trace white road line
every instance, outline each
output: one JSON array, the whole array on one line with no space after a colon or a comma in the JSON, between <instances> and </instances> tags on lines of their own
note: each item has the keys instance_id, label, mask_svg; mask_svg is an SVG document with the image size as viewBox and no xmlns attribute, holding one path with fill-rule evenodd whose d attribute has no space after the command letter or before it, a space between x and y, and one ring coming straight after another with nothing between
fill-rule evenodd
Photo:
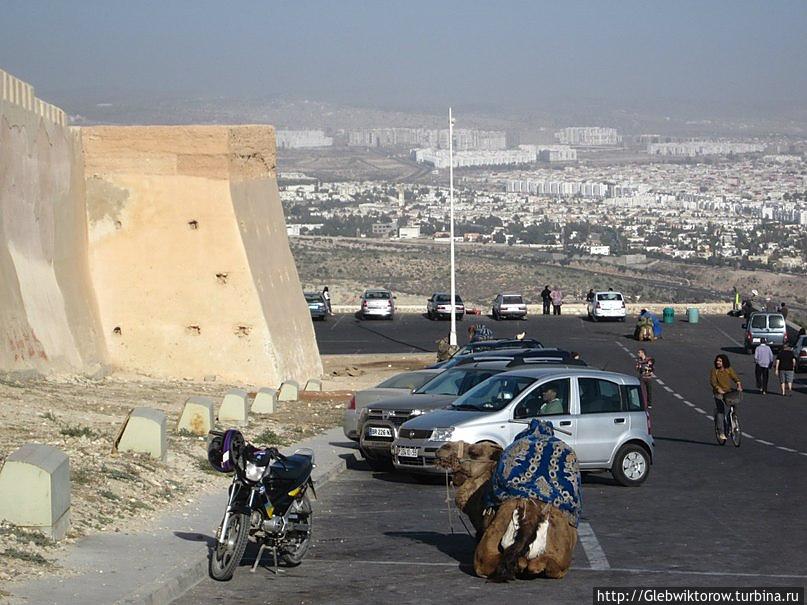
<instances>
[{"instance_id":1,"label":"white road line","mask_svg":"<svg viewBox=\"0 0 807 605\"><path fill-rule=\"evenodd\" d=\"M677 393L673 393L673 396L680 400L683 400L683 396Z\"/></svg>"},{"instance_id":2,"label":"white road line","mask_svg":"<svg viewBox=\"0 0 807 605\"><path fill-rule=\"evenodd\" d=\"M760 439L756 438L758 439L755 439L758 443L770 446L771 446L775 445L771 442Z\"/></svg>"},{"instance_id":3,"label":"white road line","mask_svg":"<svg viewBox=\"0 0 807 605\"><path fill-rule=\"evenodd\" d=\"M783 451L794 453L798 451L795 449L783 446L776 446L777 448Z\"/></svg>"},{"instance_id":4,"label":"white road line","mask_svg":"<svg viewBox=\"0 0 807 605\"><path fill-rule=\"evenodd\" d=\"M668 393L673 393L673 389L668 386L664 385L663 387L665 391L670 392Z\"/></svg>"},{"instance_id":5,"label":"white road line","mask_svg":"<svg viewBox=\"0 0 807 605\"><path fill-rule=\"evenodd\" d=\"M331 323L333 324L330 326L330 330L332 330L338 325L341 320L348 316L346 315L340 315L336 321Z\"/></svg>"},{"instance_id":6,"label":"white road line","mask_svg":"<svg viewBox=\"0 0 807 605\"><path fill-rule=\"evenodd\" d=\"M735 344L740 347L743 347L743 343L738 341L718 326L714 325L711 326L725 336Z\"/></svg>"},{"instance_id":7,"label":"white road line","mask_svg":"<svg viewBox=\"0 0 807 605\"><path fill-rule=\"evenodd\" d=\"M701 414L706 414L706 412L702 409L698 407L694 407L694 410Z\"/></svg>"},{"instance_id":8,"label":"white road line","mask_svg":"<svg viewBox=\"0 0 807 605\"><path fill-rule=\"evenodd\" d=\"M590 568L594 570L605 570L610 569L610 565L604 552L590 524L582 521L578 525L578 534L579 540L589 561Z\"/></svg>"},{"instance_id":9,"label":"white road line","mask_svg":"<svg viewBox=\"0 0 807 605\"><path fill-rule=\"evenodd\" d=\"M666 384L660 379L658 377L656 380L658 384L663 386L664 385Z\"/></svg>"},{"instance_id":10,"label":"white road line","mask_svg":"<svg viewBox=\"0 0 807 605\"><path fill-rule=\"evenodd\" d=\"M690 407L695 407L695 404L687 400L684 400L684 403Z\"/></svg>"},{"instance_id":11,"label":"white road line","mask_svg":"<svg viewBox=\"0 0 807 605\"><path fill-rule=\"evenodd\" d=\"M756 438L752 435L745 432L740 433L745 437L749 439L754 439Z\"/></svg>"}]
</instances>

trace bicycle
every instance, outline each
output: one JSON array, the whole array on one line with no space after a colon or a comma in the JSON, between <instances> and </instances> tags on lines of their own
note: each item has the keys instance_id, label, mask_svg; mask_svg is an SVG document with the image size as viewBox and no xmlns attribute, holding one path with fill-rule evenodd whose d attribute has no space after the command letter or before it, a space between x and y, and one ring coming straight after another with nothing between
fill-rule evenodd
<instances>
[{"instance_id":1,"label":"bicycle","mask_svg":"<svg viewBox=\"0 0 807 605\"><path fill-rule=\"evenodd\" d=\"M721 433L715 421L715 433L716 439L719 445L725 445L726 441L730 438L735 447L740 447L742 436L738 414L736 408L737 404L742 400L742 391L734 390L724 394L723 398L725 410L723 421L724 436L721 440Z\"/></svg>"}]
</instances>

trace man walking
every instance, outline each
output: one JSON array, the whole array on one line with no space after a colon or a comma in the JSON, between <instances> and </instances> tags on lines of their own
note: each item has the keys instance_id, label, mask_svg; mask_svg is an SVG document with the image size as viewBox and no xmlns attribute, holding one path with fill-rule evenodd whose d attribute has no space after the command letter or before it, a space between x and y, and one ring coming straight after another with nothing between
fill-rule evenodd
<instances>
[{"instance_id":1,"label":"man walking","mask_svg":"<svg viewBox=\"0 0 807 605\"><path fill-rule=\"evenodd\" d=\"M556 288L551 291L550 296L551 301L553 306L553 315L561 315L561 307L563 298L563 294L560 288Z\"/></svg>"},{"instance_id":2,"label":"man walking","mask_svg":"<svg viewBox=\"0 0 807 605\"><path fill-rule=\"evenodd\" d=\"M551 291L549 285L546 285L544 289L541 293L541 295L543 306L543 314L550 314L550 303Z\"/></svg>"},{"instance_id":3,"label":"man walking","mask_svg":"<svg viewBox=\"0 0 807 605\"><path fill-rule=\"evenodd\" d=\"M777 356L774 365L774 370L778 375L780 384L781 396L792 395L792 388L794 377L796 362L795 356L789 343L785 342L782 349Z\"/></svg>"},{"instance_id":4,"label":"man walking","mask_svg":"<svg viewBox=\"0 0 807 605\"><path fill-rule=\"evenodd\" d=\"M760 343L754 352L755 366L755 375L757 388L762 395L767 394L770 367L774 362L774 356L772 351L765 338L761 338Z\"/></svg>"}]
</instances>

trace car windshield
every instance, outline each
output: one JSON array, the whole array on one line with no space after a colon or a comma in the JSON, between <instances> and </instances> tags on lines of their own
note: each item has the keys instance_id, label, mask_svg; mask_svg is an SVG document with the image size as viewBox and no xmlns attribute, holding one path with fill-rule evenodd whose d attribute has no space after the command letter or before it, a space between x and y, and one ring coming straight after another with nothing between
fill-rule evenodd
<instances>
[{"instance_id":1,"label":"car windshield","mask_svg":"<svg viewBox=\"0 0 807 605\"><path fill-rule=\"evenodd\" d=\"M364 298L368 300L388 300L390 297L390 293L386 291L366 291Z\"/></svg>"},{"instance_id":2,"label":"car windshield","mask_svg":"<svg viewBox=\"0 0 807 605\"><path fill-rule=\"evenodd\" d=\"M376 388L401 388L410 390L419 387L436 375L428 372L406 372L394 376L378 384Z\"/></svg>"},{"instance_id":3,"label":"car windshield","mask_svg":"<svg viewBox=\"0 0 807 605\"><path fill-rule=\"evenodd\" d=\"M317 293L306 293L305 298L308 303L322 302L321 294Z\"/></svg>"},{"instance_id":4,"label":"car windshield","mask_svg":"<svg viewBox=\"0 0 807 605\"><path fill-rule=\"evenodd\" d=\"M597 293L597 300L602 301L621 301L622 297L621 293L613 292L606 292L602 293Z\"/></svg>"},{"instance_id":5,"label":"car windshield","mask_svg":"<svg viewBox=\"0 0 807 605\"><path fill-rule=\"evenodd\" d=\"M455 409L460 409L484 411L497 411L503 409L525 389L537 379L529 376L507 375L498 375L490 378L467 392L453 403L451 407Z\"/></svg>"},{"instance_id":6,"label":"car windshield","mask_svg":"<svg viewBox=\"0 0 807 605\"><path fill-rule=\"evenodd\" d=\"M440 303L446 303L450 302L450 295L446 294L441 294L434 297L435 302ZM462 299L459 295L455 295L455 303L460 304L462 303Z\"/></svg>"},{"instance_id":7,"label":"car windshield","mask_svg":"<svg viewBox=\"0 0 807 605\"><path fill-rule=\"evenodd\" d=\"M503 296L502 304L523 304L523 300L521 296L515 295L509 296Z\"/></svg>"},{"instance_id":8,"label":"car windshield","mask_svg":"<svg viewBox=\"0 0 807 605\"><path fill-rule=\"evenodd\" d=\"M413 392L420 394L447 395L457 396L461 395L480 382L501 371L501 370L470 368L456 368L445 371Z\"/></svg>"}]
</instances>

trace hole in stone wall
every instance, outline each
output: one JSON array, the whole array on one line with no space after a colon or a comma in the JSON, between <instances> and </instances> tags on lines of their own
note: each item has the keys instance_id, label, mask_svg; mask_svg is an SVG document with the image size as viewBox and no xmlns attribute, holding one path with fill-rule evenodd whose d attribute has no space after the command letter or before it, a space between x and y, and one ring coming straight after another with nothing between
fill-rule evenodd
<instances>
[{"instance_id":1,"label":"hole in stone wall","mask_svg":"<svg viewBox=\"0 0 807 605\"><path fill-rule=\"evenodd\" d=\"M198 228L198 221L196 220L192 220L188 222L188 225L191 230L197 230Z\"/></svg>"},{"instance_id":2,"label":"hole in stone wall","mask_svg":"<svg viewBox=\"0 0 807 605\"><path fill-rule=\"evenodd\" d=\"M122 331L121 327L114 327L113 330L113 335L117 336L121 336L122 335Z\"/></svg>"},{"instance_id":3,"label":"hole in stone wall","mask_svg":"<svg viewBox=\"0 0 807 605\"><path fill-rule=\"evenodd\" d=\"M235 327L234 333L239 337L244 337L249 335L251 331L251 327L240 325Z\"/></svg>"},{"instance_id":4,"label":"hole in stone wall","mask_svg":"<svg viewBox=\"0 0 807 605\"><path fill-rule=\"evenodd\" d=\"M201 331L200 326L196 325L188 325L190 326L186 326L186 330L189 334L194 335L200 335Z\"/></svg>"},{"instance_id":5,"label":"hole in stone wall","mask_svg":"<svg viewBox=\"0 0 807 605\"><path fill-rule=\"evenodd\" d=\"M115 227L117 230L121 229L122 225L121 221L115 221Z\"/></svg>"},{"instance_id":6,"label":"hole in stone wall","mask_svg":"<svg viewBox=\"0 0 807 605\"><path fill-rule=\"evenodd\" d=\"M217 273L216 275L217 281L221 284L226 284L227 282L228 277L228 273L222 273Z\"/></svg>"}]
</instances>

